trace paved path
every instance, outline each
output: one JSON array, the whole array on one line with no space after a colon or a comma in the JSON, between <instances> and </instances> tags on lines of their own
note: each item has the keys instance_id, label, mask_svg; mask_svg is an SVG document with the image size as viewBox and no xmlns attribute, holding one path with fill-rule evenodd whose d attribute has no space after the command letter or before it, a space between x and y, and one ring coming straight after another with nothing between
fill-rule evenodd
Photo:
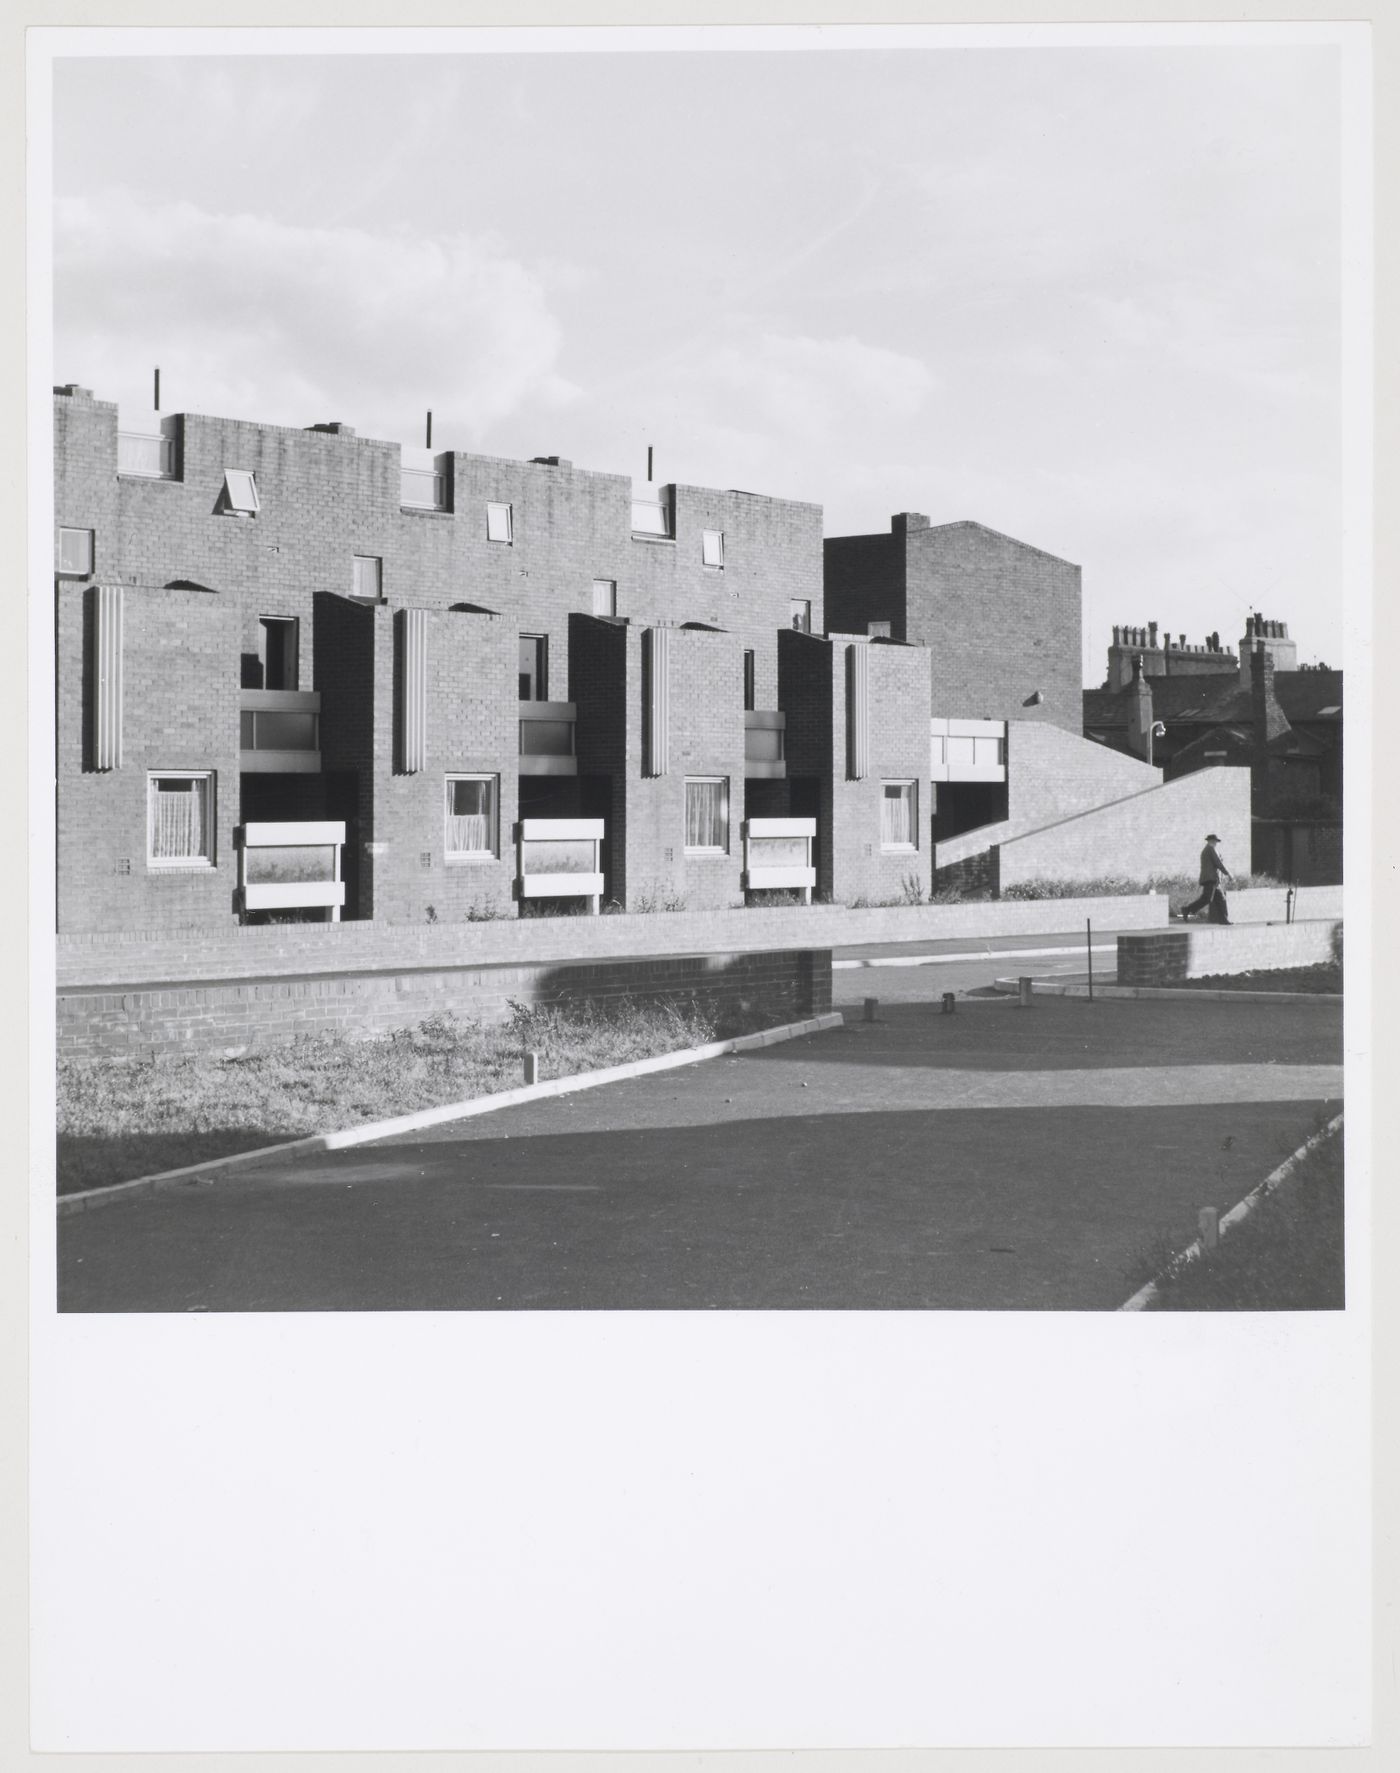
<instances>
[{"instance_id":1,"label":"paved path","mask_svg":"<svg viewBox=\"0 0 1400 1773\"><path fill-rule=\"evenodd\" d=\"M1114 1309L1145 1275L1132 1266L1160 1239L1177 1248L1193 1235L1199 1206L1230 1207L1298 1144L1341 1098L1339 1006L1041 999L1028 1011L1005 999L971 1000L944 1017L935 1000L888 1004L880 1019L778 1047L545 1101L402 1139L139 1198L60 1221L60 1305L69 1310L967 1308Z\"/></svg>"}]
</instances>

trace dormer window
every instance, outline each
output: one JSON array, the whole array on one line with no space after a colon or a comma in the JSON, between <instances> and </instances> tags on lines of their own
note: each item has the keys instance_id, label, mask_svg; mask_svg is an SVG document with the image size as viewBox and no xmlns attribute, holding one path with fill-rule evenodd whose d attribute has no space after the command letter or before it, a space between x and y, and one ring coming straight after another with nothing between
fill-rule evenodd
<instances>
[{"instance_id":1,"label":"dormer window","mask_svg":"<svg viewBox=\"0 0 1400 1773\"><path fill-rule=\"evenodd\" d=\"M259 500L254 471L233 469L225 471L224 481L219 503L220 514L255 516L259 509Z\"/></svg>"}]
</instances>

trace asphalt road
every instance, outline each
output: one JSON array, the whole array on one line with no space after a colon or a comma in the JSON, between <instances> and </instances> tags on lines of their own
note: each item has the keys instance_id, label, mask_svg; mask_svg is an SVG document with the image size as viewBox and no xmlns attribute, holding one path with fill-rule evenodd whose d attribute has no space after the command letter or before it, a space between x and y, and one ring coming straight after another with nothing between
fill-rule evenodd
<instances>
[{"instance_id":1,"label":"asphalt road","mask_svg":"<svg viewBox=\"0 0 1400 1773\"><path fill-rule=\"evenodd\" d=\"M1339 1005L1041 999L1028 1011L1005 999L965 999L946 1017L936 1002L949 977L939 967L903 968L837 972L837 999L881 995L881 1019L757 1052L565 1096L400 1139L127 1200L60 1220L60 1308L81 1311L508 1309L1115 1309L1145 1276L1140 1262L1155 1246L1189 1242L1199 1206L1231 1207L1340 1103L1341 1014ZM1007 966L996 957L975 964L989 977Z\"/></svg>"}]
</instances>

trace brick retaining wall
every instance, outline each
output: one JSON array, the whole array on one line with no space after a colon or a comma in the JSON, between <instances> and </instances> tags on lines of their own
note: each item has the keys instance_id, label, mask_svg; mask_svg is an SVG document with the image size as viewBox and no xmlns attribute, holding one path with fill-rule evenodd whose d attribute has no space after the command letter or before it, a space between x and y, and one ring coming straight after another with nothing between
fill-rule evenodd
<instances>
[{"instance_id":1,"label":"brick retaining wall","mask_svg":"<svg viewBox=\"0 0 1400 1773\"><path fill-rule=\"evenodd\" d=\"M649 1001L700 996L718 1001L721 1016L759 1014L766 1026L824 1013L832 1007L830 951L811 950L667 956L556 965L439 968L277 978L212 980L127 991L73 990L59 992L57 1009L57 1051L64 1057L148 1056L169 1051L234 1053L330 1032L366 1037L410 1026L447 1011L469 1020L493 1022L507 1019L512 1002L532 1005L584 998L607 1000L626 996Z\"/></svg>"},{"instance_id":2,"label":"brick retaining wall","mask_svg":"<svg viewBox=\"0 0 1400 1773\"><path fill-rule=\"evenodd\" d=\"M1125 986L1163 986L1191 978L1308 966L1332 959L1342 926L1339 921L1324 919L1287 925L1178 926L1159 931L1121 935L1117 939L1117 984Z\"/></svg>"}]
</instances>

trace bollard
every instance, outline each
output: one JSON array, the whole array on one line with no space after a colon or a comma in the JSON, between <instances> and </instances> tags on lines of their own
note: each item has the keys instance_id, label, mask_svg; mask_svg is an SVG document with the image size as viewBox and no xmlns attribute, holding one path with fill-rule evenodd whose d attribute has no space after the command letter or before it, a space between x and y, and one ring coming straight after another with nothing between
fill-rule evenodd
<instances>
[{"instance_id":1,"label":"bollard","mask_svg":"<svg viewBox=\"0 0 1400 1773\"><path fill-rule=\"evenodd\" d=\"M1219 1210L1212 1207L1205 1207L1198 1211L1198 1223L1202 1248L1206 1251L1217 1249L1219 1242Z\"/></svg>"},{"instance_id":2,"label":"bollard","mask_svg":"<svg viewBox=\"0 0 1400 1773\"><path fill-rule=\"evenodd\" d=\"M538 1054L534 1052L526 1052L523 1059L524 1081L525 1085L535 1085L539 1080Z\"/></svg>"},{"instance_id":3,"label":"bollard","mask_svg":"<svg viewBox=\"0 0 1400 1773\"><path fill-rule=\"evenodd\" d=\"M873 1023L876 1019L879 999L868 997L864 999L864 1022Z\"/></svg>"},{"instance_id":4,"label":"bollard","mask_svg":"<svg viewBox=\"0 0 1400 1773\"><path fill-rule=\"evenodd\" d=\"M956 996L954 992L943 992L942 997L942 1014L949 1015L955 1013Z\"/></svg>"},{"instance_id":5,"label":"bollard","mask_svg":"<svg viewBox=\"0 0 1400 1773\"><path fill-rule=\"evenodd\" d=\"M1032 988L1033 982L1031 976L1020 976L1018 981L1019 991L1018 1007L1033 1007L1032 998Z\"/></svg>"}]
</instances>

